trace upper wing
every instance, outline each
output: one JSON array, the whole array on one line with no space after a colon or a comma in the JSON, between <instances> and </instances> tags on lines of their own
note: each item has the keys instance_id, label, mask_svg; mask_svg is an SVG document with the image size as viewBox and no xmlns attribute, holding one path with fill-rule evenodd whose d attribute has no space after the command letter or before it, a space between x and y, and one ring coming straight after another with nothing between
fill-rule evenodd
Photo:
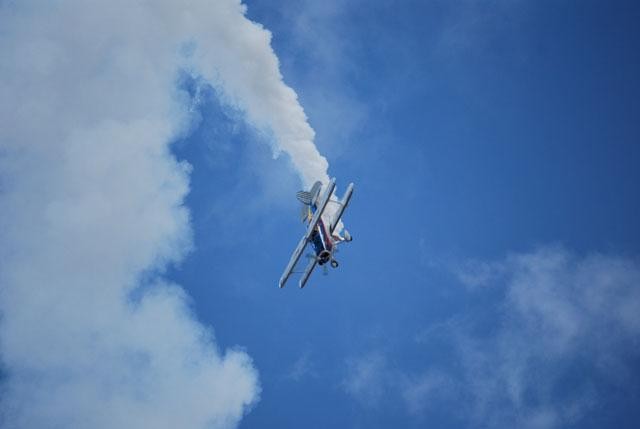
<instances>
[{"instance_id":1,"label":"upper wing","mask_svg":"<svg viewBox=\"0 0 640 429\"><path fill-rule=\"evenodd\" d=\"M309 224L306 232L295 249L283 274L279 282L279 287L282 288L292 273L293 269L300 258L306 246L328 203L331 195L335 187L335 178L332 178L327 186L327 188L322 198L317 206L317 209Z\"/></svg>"},{"instance_id":2,"label":"upper wing","mask_svg":"<svg viewBox=\"0 0 640 429\"><path fill-rule=\"evenodd\" d=\"M339 208L331 222L330 229L330 233L333 233L341 218L351 198L353 192L354 184L350 183L344 195L343 199L339 203Z\"/></svg>"}]
</instances>

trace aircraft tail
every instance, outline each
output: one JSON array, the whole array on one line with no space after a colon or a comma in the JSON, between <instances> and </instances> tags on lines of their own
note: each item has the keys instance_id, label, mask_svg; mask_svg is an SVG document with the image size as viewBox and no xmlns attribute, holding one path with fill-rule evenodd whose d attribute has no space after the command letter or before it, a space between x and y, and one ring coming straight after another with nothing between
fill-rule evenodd
<instances>
[{"instance_id":1,"label":"aircraft tail","mask_svg":"<svg viewBox=\"0 0 640 429\"><path fill-rule=\"evenodd\" d=\"M315 182L310 191L300 191L296 193L296 197L302 204L301 217L303 221L311 219L312 213L311 208L316 202L319 196L322 184L319 181Z\"/></svg>"}]
</instances>

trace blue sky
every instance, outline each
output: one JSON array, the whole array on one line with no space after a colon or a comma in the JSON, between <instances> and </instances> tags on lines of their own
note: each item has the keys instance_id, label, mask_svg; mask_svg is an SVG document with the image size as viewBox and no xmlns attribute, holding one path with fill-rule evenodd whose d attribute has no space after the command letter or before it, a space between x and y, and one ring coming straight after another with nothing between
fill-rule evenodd
<instances>
[{"instance_id":1,"label":"blue sky","mask_svg":"<svg viewBox=\"0 0 640 429\"><path fill-rule=\"evenodd\" d=\"M192 164L191 191L186 200L192 216L195 250L168 275L187 289L199 319L215 328L216 339L223 346L239 345L252 357L260 375L261 399L241 422L240 428L275 427L635 427L638 423L638 330L618 328L619 300L638 295L640 144L640 121L638 115L640 60L639 8L630 2L380 2L313 2L248 2L248 17L270 29L285 81L295 89L315 131L317 147L330 161L330 175L338 177L339 193L351 180L357 185L352 204L344 219L355 240L339 253L341 268L325 277L316 272L305 290L276 288L277 281L302 231L294 195L300 184L285 155L273 160L268 140L241 122L242 113L220 104L210 90L199 101L200 117L189 136L173 145L175 156ZM620 288L598 296L599 277L619 278ZM611 345L594 332L610 329L616 339ZM582 297L599 296L592 309ZM551 346L544 341L555 338L564 345ZM556 319L556 311L570 313ZM498 380L490 389L487 379ZM193 88L187 78L182 87Z\"/></svg>"},{"instance_id":2,"label":"blue sky","mask_svg":"<svg viewBox=\"0 0 640 429\"><path fill-rule=\"evenodd\" d=\"M248 1L246 13L238 0L209 0L89 3L64 0L49 4L0 1L0 274L0 426L16 428L61 427L124 428L405 427L636 428L640 421L640 252L639 203L640 7L631 2L561 1ZM314 129L317 149L327 159L340 195L351 181L356 191L343 221L355 239L337 255L341 266L324 277L319 269L303 291L293 282L278 290L277 282L303 230L295 194L305 180L325 173L312 143Z\"/></svg>"}]
</instances>

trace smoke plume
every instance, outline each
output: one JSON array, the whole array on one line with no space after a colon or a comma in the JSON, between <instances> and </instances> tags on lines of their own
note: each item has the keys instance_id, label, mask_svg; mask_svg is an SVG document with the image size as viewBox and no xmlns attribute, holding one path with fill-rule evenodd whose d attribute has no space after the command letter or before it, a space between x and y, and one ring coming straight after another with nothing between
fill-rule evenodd
<instances>
[{"instance_id":1,"label":"smoke plume","mask_svg":"<svg viewBox=\"0 0 640 429\"><path fill-rule=\"evenodd\" d=\"M202 41L192 56L197 68L210 82L221 84L228 101L245 111L250 122L256 127L270 131L273 135L276 149L288 154L304 185L309 187L317 180L328 183L328 164L326 159L320 155L313 141L315 133L311 127L294 91L284 83L279 68L279 62L270 45L271 33L258 24L247 20L244 16L245 8L237 2L227 2L229 7L220 7L213 18L216 22L187 18L187 26L195 39ZM210 6L205 2L201 2L193 10L193 16L201 16Z\"/></svg>"}]
</instances>

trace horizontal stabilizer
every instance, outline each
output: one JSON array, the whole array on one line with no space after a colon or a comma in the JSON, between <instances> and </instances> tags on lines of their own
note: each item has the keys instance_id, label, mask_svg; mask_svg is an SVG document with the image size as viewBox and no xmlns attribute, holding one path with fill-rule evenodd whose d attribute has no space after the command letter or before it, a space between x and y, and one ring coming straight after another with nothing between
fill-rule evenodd
<instances>
[{"instance_id":1,"label":"horizontal stabilizer","mask_svg":"<svg viewBox=\"0 0 640 429\"><path fill-rule=\"evenodd\" d=\"M311 205L312 199L312 195L310 192L304 191L301 191L297 192L296 197L300 202L306 205Z\"/></svg>"},{"instance_id":2,"label":"horizontal stabilizer","mask_svg":"<svg viewBox=\"0 0 640 429\"><path fill-rule=\"evenodd\" d=\"M316 181L309 191L301 191L297 192L296 196L299 201L306 205L313 205L316 201L319 195L322 185L321 181Z\"/></svg>"}]
</instances>

